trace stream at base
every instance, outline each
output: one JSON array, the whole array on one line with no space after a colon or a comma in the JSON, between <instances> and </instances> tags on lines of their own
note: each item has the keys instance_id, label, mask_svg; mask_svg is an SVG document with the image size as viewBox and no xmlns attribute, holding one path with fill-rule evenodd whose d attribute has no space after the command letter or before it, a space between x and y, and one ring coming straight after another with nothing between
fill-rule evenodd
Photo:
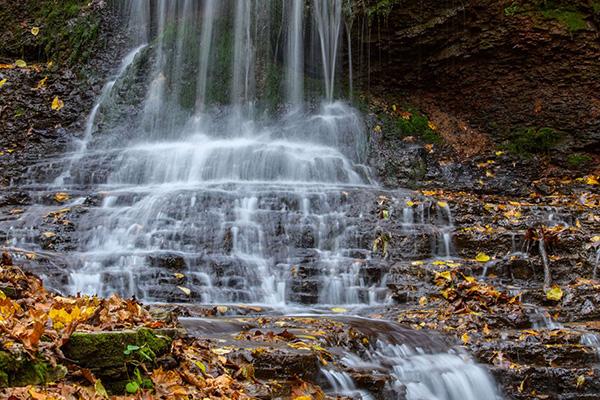
<instances>
[{"instance_id":1,"label":"stream at base","mask_svg":"<svg viewBox=\"0 0 600 400\"><path fill-rule=\"evenodd\" d=\"M133 42L118 71L107 84L88 118L85 131L71 153L57 159L42 160L30 169L30 180L21 187L38 203L9 227L11 246L36 251L44 247L32 232L52 215L77 211L78 217L70 231L73 245L60 260L61 270L44 275L47 285L61 292L108 296L113 293L150 302L183 302L195 304L261 304L289 314L313 308L375 306L390 303L385 282L391 259L451 258L453 221L448 205L424 204L410 208L411 193L381 189L366 165L367 134L361 113L344 99L343 67L345 3L341 0L125 0L119 7ZM489 373L465 355L426 332L410 331L390 323L346 316L333 318L360 331L369 329L369 347L361 353L342 348L334 365L322 366L320 378L335 394L365 399L376 396L354 378L359 373L384 377L383 398L418 400L481 400L501 398ZM191 334L225 336L232 334L217 321L197 320L183 322ZM389 250L390 213L397 213L404 246ZM68 194L69 200L58 209L44 200L59 192ZM227 325L236 332L235 323Z\"/></svg>"},{"instance_id":2,"label":"stream at base","mask_svg":"<svg viewBox=\"0 0 600 400\"><path fill-rule=\"evenodd\" d=\"M466 400L501 399L492 379L486 371L473 362L471 358L457 349L448 349L448 345L434 333L414 331L386 321L347 316L304 314L294 314L272 320L273 326L267 327L263 323L262 330L272 329L275 334L285 329L285 333L293 332L301 337L311 337L300 333L311 333L311 324L318 324L319 320L333 321L368 337L369 345L359 350L351 350L338 343L335 361L321 367L317 379L329 394L364 400L387 398L414 400ZM184 318L180 321L191 335L214 340L224 346L232 342L241 347L253 347L252 339L240 342L241 332L253 332L255 321L247 318ZM301 320L305 325L305 331L292 329L288 331L284 321ZM372 382L382 382L375 391ZM289 360L293 355L286 355ZM354 378L359 378L360 385Z\"/></svg>"}]
</instances>

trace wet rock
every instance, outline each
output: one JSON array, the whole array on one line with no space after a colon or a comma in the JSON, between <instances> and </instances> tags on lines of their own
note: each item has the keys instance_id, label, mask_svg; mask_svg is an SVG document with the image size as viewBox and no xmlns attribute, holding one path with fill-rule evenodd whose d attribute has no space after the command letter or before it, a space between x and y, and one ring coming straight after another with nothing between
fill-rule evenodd
<instances>
[{"instance_id":1,"label":"wet rock","mask_svg":"<svg viewBox=\"0 0 600 400\"><path fill-rule=\"evenodd\" d=\"M187 266L186 261L183 257L174 253L169 254L162 254L152 255L148 257L148 262L151 267L165 269L173 271L180 271L185 270Z\"/></svg>"},{"instance_id":2,"label":"wet rock","mask_svg":"<svg viewBox=\"0 0 600 400\"><path fill-rule=\"evenodd\" d=\"M104 332L75 332L61 349L67 358L81 367L90 369L97 377L102 379L107 389L117 392L122 392L128 379L128 364L129 356L124 354L128 345L149 348L158 358L168 352L173 338L178 332L171 330L152 331L144 328L135 330ZM135 357L135 353L131 357Z\"/></svg>"},{"instance_id":3,"label":"wet rock","mask_svg":"<svg viewBox=\"0 0 600 400\"><path fill-rule=\"evenodd\" d=\"M16 355L5 351L0 351L0 388L28 386L29 385L43 385L60 380L66 376L67 370L64 366L60 365L52 366L50 362L41 358L32 361L25 352Z\"/></svg>"}]
</instances>

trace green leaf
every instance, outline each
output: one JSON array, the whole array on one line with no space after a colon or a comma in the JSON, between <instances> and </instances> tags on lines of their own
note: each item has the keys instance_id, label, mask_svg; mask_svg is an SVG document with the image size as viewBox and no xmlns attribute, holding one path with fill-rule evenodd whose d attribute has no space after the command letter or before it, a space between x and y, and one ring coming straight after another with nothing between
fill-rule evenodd
<instances>
[{"instance_id":1,"label":"green leaf","mask_svg":"<svg viewBox=\"0 0 600 400\"><path fill-rule=\"evenodd\" d=\"M127 347L125 351L124 352L125 355L129 355L133 352L137 351L141 348L139 346L133 345L127 345Z\"/></svg>"},{"instance_id":2,"label":"green leaf","mask_svg":"<svg viewBox=\"0 0 600 400\"><path fill-rule=\"evenodd\" d=\"M206 365L199 361L195 361L194 364L201 370L203 374L206 374Z\"/></svg>"},{"instance_id":3,"label":"green leaf","mask_svg":"<svg viewBox=\"0 0 600 400\"><path fill-rule=\"evenodd\" d=\"M132 394L134 394L138 392L140 388L138 383L134 381L130 381L132 382L128 382L125 388L127 393Z\"/></svg>"}]
</instances>

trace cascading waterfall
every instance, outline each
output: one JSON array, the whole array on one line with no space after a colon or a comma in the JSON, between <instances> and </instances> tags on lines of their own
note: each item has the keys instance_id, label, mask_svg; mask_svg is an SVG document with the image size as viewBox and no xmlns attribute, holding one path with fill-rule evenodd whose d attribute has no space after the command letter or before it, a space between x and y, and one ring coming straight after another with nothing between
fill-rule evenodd
<instances>
[{"instance_id":1,"label":"cascading waterfall","mask_svg":"<svg viewBox=\"0 0 600 400\"><path fill-rule=\"evenodd\" d=\"M153 27L154 36L144 38L151 44L145 52L150 73L146 80L148 87L140 112L128 119L140 120L126 131L127 143L116 135L120 127L94 123L119 112L118 99L99 103L90 125L91 149L74 161L69 169L79 169L69 183L73 185L103 184L106 193L102 205L93 211L90 227L84 227L77 261L72 273L70 291L105 294L115 291L149 300L170 299L177 295L156 282L167 278L164 259L177 259L191 281L186 283L201 302L247 302L277 304L296 302L343 304L382 301L384 288L362 276L361 262L350 256L359 239L339 187L350 189L373 185L364 165L365 137L361 116L347 104L333 100L342 34L342 1L308 3L300 0L272 1L160 0L149 2L136 0L125 8L136 46L144 32L135 29L133 20L148 18L144 25ZM98 163L110 166L104 179L86 175L85 170ZM297 270L309 262L313 269L303 272L314 277L313 288L301 283ZM315 65L306 65L303 55L307 47L322 55ZM304 93L304 79L311 79L319 90ZM322 77L306 78L306 71L322 71ZM305 40L310 26L317 34L313 40Z\"/></svg>"},{"instance_id":2,"label":"cascading waterfall","mask_svg":"<svg viewBox=\"0 0 600 400\"><path fill-rule=\"evenodd\" d=\"M256 303L285 308L291 304L330 305L380 304L386 300L385 272L372 264L372 234L361 222L375 214L380 191L365 165L366 134L360 113L335 95L341 90L339 69L344 35L343 0L129 0L118 3L131 33L132 49L115 78L108 83L88 119L83 143L75 154L63 160L64 170L51 189L95 194L85 198L74 199L72 204L90 204L77 226L78 247L70 256L68 289L71 293L134 296L149 301L182 301L202 303ZM394 361L393 378L409 387L409 399L495 399L495 389L485 370L454 355L398 354L396 345L383 342L373 351L370 362ZM338 370L324 371L335 390L359 393L365 400L371 395L356 390L349 376ZM451 255L449 234L433 240L432 254L447 257ZM406 208L403 226L410 232L415 224L426 225L423 207L419 208L420 221ZM450 232L452 223L449 208L444 207L446 217L442 233Z\"/></svg>"}]
</instances>

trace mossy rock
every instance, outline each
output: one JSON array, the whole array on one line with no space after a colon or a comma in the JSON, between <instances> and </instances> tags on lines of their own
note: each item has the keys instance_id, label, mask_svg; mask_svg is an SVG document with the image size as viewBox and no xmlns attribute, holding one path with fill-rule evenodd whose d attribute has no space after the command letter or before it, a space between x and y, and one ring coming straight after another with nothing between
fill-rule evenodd
<instances>
[{"instance_id":1,"label":"mossy rock","mask_svg":"<svg viewBox=\"0 0 600 400\"><path fill-rule=\"evenodd\" d=\"M64 366L60 365L53 367L45 360L32 360L24 353L20 355L15 355L4 351L0 351L0 388L13 387L18 387L32 385L43 385L60 380L66 376L67 370Z\"/></svg>"},{"instance_id":2,"label":"mossy rock","mask_svg":"<svg viewBox=\"0 0 600 400\"><path fill-rule=\"evenodd\" d=\"M157 357L165 354L169 351L173 338L177 335L177 330L165 330L155 331L144 328L134 330L128 330L108 332L75 332L70 338L69 342L62 347L63 355L79 366L90 370L103 381L109 390L118 391L120 383L127 382L128 374L128 356L124 354L124 350L129 346L145 347L151 350Z\"/></svg>"}]
</instances>

